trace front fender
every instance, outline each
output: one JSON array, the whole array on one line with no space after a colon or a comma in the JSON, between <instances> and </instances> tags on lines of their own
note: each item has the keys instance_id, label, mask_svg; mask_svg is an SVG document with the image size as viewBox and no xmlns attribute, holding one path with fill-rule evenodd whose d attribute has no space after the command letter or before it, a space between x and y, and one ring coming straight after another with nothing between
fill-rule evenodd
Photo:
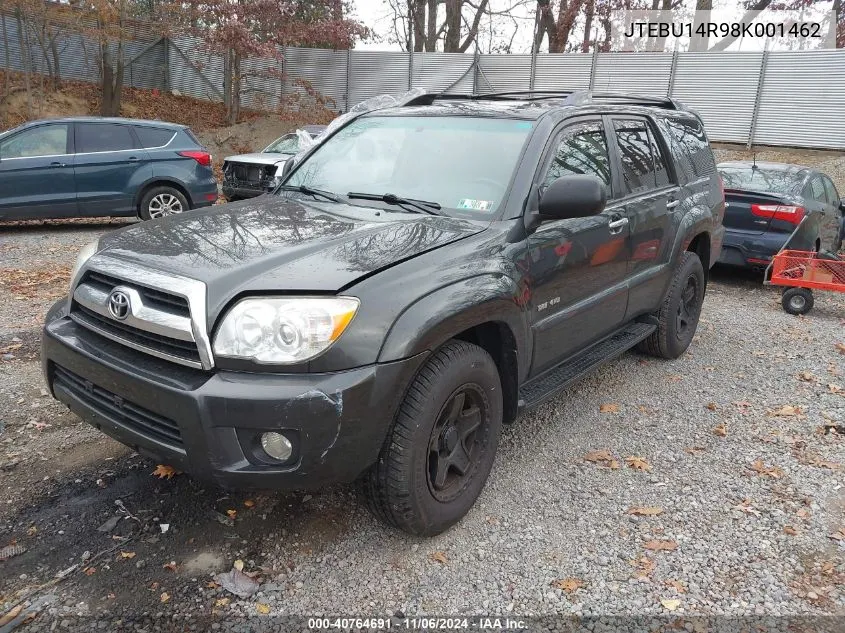
<instances>
[{"instance_id":1,"label":"front fender","mask_svg":"<svg viewBox=\"0 0 845 633\"><path fill-rule=\"evenodd\" d=\"M527 314L521 303L517 285L503 274L483 274L460 281L432 292L406 308L390 329L379 353L379 362L387 362L409 357L424 351L436 349L451 338L472 327L488 322L503 322L510 330L516 344L516 352L521 382L530 363Z\"/></svg>"}]
</instances>

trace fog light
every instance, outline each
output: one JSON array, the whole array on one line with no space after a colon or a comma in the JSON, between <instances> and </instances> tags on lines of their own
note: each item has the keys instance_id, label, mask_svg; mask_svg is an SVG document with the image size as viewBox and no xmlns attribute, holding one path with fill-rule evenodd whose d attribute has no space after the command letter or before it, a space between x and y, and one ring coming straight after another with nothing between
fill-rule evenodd
<instances>
[{"instance_id":1,"label":"fog light","mask_svg":"<svg viewBox=\"0 0 845 633\"><path fill-rule=\"evenodd\" d=\"M264 451L272 458L281 461L285 461L291 457L293 448L291 442L282 434L275 432L268 432L261 435L261 445Z\"/></svg>"}]
</instances>

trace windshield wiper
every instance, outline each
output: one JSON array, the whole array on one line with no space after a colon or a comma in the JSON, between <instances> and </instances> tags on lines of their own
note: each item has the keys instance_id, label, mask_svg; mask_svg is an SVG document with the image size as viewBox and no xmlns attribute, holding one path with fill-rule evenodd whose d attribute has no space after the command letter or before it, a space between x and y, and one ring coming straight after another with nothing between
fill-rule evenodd
<instances>
[{"instance_id":1,"label":"windshield wiper","mask_svg":"<svg viewBox=\"0 0 845 633\"><path fill-rule=\"evenodd\" d=\"M292 191L315 197L321 197L329 200L333 202L340 202L339 196L329 191L309 187L305 185L281 185L278 190L285 191Z\"/></svg>"},{"instance_id":2,"label":"windshield wiper","mask_svg":"<svg viewBox=\"0 0 845 633\"><path fill-rule=\"evenodd\" d=\"M378 194L355 192L351 192L346 195L350 199L359 199L381 201L387 204L393 205L413 207L417 212L421 212L432 215L441 215L435 211L442 208L440 203L400 197L392 193Z\"/></svg>"}]
</instances>

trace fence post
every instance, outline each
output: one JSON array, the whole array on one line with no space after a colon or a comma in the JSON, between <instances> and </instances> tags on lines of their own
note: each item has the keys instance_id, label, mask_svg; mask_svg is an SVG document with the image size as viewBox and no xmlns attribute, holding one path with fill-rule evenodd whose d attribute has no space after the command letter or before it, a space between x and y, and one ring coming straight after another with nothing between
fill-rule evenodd
<instances>
[{"instance_id":1,"label":"fence post","mask_svg":"<svg viewBox=\"0 0 845 633\"><path fill-rule=\"evenodd\" d=\"M344 103L345 111L349 113L350 107L349 101L350 97L351 65L351 55L352 51L351 48L347 48L346 71L346 75Z\"/></svg>"},{"instance_id":2,"label":"fence post","mask_svg":"<svg viewBox=\"0 0 845 633\"><path fill-rule=\"evenodd\" d=\"M532 47L531 62L529 82L529 90L532 91L534 90L535 82L536 67L537 55Z\"/></svg>"},{"instance_id":3,"label":"fence post","mask_svg":"<svg viewBox=\"0 0 845 633\"><path fill-rule=\"evenodd\" d=\"M414 60L414 51L409 49L408 53L409 57L408 68L408 90L410 91L413 87L413 82Z\"/></svg>"},{"instance_id":4,"label":"fence post","mask_svg":"<svg viewBox=\"0 0 845 633\"><path fill-rule=\"evenodd\" d=\"M593 91L595 84L595 78L596 74L599 51L599 47L595 45L592 57L588 89L589 91Z\"/></svg>"},{"instance_id":5,"label":"fence post","mask_svg":"<svg viewBox=\"0 0 845 633\"><path fill-rule=\"evenodd\" d=\"M676 76L678 57L678 53L677 49L673 51L672 60L670 68L670 73L668 85L667 90L667 97L671 97L673 93L674 85Z\"/></svg>"},{"instance_id":6,"label":"fence post","mask_svg":"<svg viewBox=\"0 0 845 633\"><path fill-rule=\"evenodd\" d=\"M752 147L754 135L760 108L764 83L765 74L767 66L769 51L765 49L762 54L760 71L755 98L754 106L747 144L748 150Z\"/></svg>"},{"instance_id":7,"label":"fence post","mask_svg":"<svg viewBox=\"0 0 845 633\"><path fill-rule=\"evenodd\" d=\"M163 40L164 46L164 85L165 91L169 93L171 90L170 65L170 39L168 36L164 36Z\"/></svg>"},{"instance_id":8,"label":"fence post","mask_svg":"<svg viewBox=\"0 0 845 633\"><path fill-rule=\"evenodd\" d=\"M472 94L478 94L478 76L479 54L477 47L474 52L474 56L472 68L473 68L473 90Z\"/></svg>"}]
</instances>

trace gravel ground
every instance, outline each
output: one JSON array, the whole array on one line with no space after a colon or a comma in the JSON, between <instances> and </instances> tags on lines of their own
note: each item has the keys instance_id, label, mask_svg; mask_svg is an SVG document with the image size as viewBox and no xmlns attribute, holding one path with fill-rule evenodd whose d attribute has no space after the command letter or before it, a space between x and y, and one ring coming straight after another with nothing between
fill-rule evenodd
<instances>
[{"instance_id":1,"label":"gravel ground","mask_svg":"<svg viewBox=\"0 0 845 633\"><path fill-rule=\"evenodd\" d=\"M44 394L37 357L37 321L67 281L43 275L70 267L77 248L113 224L0 228L0 267L38 274L0 287L0 351L0 396L0 549L12 544L27 549L0 563L0 631L6 633L3 614L20 602L37 615L26 630L118 631L229 630L295 630L287 615L475 614L669 617L689 623L702 616L835 616L810 630L840 630L845 607L845 295L818 293L812 314L797 318L783 313L775 290L761 287L757 276L717 269L710 285L698 334L687 355L671 363L628 353L505 430L492 476L478 503L458 526L434 539L413 538L385 527L369 515L348 486L311 494L227 494L180 475L166 481L151 476L154 465L87 427ZM211 580L239 560L262 583L246 600L235 596ZM632 629L623 619L618 630Z\"/></svg>"}]
</instances>

